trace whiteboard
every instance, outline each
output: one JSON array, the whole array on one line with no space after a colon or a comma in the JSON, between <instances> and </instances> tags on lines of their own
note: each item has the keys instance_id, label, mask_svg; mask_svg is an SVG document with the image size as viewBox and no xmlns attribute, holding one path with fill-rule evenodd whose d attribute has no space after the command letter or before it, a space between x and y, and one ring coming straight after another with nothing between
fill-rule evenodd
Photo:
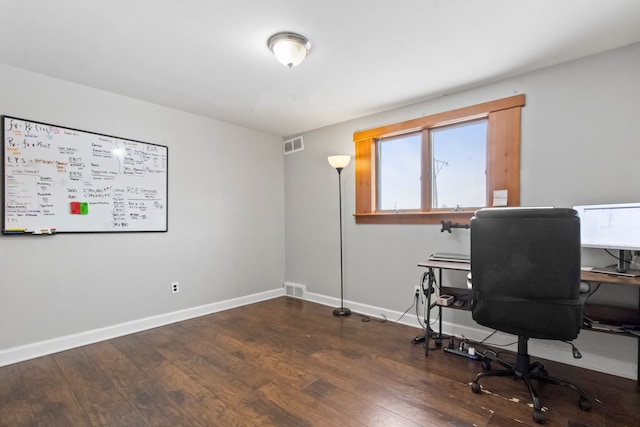
<instances>
[{"instance_id":1,"label":"whiteboard","mask_svg":"<svg viewBox=\"0 0 640 427\"><path fill-rule=\"evenodd\" d=\"M168 147L6 116L2 116L4 135L3 141L4 163L3 186L4 234L48 234L64 232L133 232L146 231L167 232Z\"/></svg>"}]
</instances>

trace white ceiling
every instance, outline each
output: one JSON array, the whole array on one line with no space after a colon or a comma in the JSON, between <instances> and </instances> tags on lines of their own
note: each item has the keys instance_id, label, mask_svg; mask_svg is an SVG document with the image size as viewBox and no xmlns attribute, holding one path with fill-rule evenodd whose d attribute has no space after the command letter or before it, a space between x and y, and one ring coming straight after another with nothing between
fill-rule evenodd
<instances>
[{"instance_id":1,"label":"white ceiling","mask_svg":"<svg viewBox=\"0 0 640 427\"><path fill-rule=\"evenodd\" d=\"M196 0L0 0L0 63L283 136L292 135L544 67L634 43L640 42L640 0ZM290 70L277 62L265 44L269 36L280 31L293 31L306 35L312 42L312 53L301 65Z\"/></svg>"}]
</instances>

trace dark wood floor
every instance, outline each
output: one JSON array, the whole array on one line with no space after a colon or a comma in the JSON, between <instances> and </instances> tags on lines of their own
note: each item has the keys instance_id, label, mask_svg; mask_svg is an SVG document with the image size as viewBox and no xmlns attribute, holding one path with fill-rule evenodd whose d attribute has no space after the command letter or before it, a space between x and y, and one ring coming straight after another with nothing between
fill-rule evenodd
<instances>
[{"instance_id":1,"label":"dark wood floor","mask_svg":"<svg viewBox=\"0 0 640 427\"><path fill-rule=\"evenodd\" d=\"M502 378L484 381L485 393L472 394L469 384L474 375L483 368L479 362L435 350L425 359L423 347L409 344L419 331L406 326L374 320L365 323L357 313L347 318L336 318L329 307L286 297L282 297L0 368L0 426L303 426L497 426L534 425L526 389L520 381ZM549 385L539 388L548 426L640 426L640 393L636 382L547 361L546 367L550 374L578 383L589 395L594 407L591 412L580 411L575 393Z\"/></svg>"}]
</instances>

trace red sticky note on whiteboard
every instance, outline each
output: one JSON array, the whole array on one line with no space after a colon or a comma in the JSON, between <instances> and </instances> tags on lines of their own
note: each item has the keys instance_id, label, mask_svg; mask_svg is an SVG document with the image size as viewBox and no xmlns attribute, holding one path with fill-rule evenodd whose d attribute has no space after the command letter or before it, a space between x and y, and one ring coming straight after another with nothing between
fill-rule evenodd
<instances>
[{"instance_id":1,"label":"red sticky note on whiteboard","mask_svg":"<svg viewBox=\"0 0 640 427\"><path fill-rule=\"evenodd\" d=\"M81 212L80 211L80 202L71 202L70 204L71 210L71 214L78 214L78 216Z\"/></svg>"}]
</instances>

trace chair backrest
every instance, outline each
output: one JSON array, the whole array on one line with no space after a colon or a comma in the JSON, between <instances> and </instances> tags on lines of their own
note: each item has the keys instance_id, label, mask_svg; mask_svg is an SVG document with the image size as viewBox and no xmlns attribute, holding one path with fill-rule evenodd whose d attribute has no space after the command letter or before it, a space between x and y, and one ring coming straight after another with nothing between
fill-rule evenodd
<instances>
[{"instance_id":1,"label":"chair backrest","mask_svg":"<svg viewBox=\"0 0 640 427\"><path fill-rule=\"evenodd\" d=\"M488 208L477 211L471 221L471 263L473 302L472 315L479 324L513 334L533 338L572 340L576 337L582 325L583 301L580 297L580 231L579 218L573 209L557 208Z\"/></svg>"}]
</instances>

